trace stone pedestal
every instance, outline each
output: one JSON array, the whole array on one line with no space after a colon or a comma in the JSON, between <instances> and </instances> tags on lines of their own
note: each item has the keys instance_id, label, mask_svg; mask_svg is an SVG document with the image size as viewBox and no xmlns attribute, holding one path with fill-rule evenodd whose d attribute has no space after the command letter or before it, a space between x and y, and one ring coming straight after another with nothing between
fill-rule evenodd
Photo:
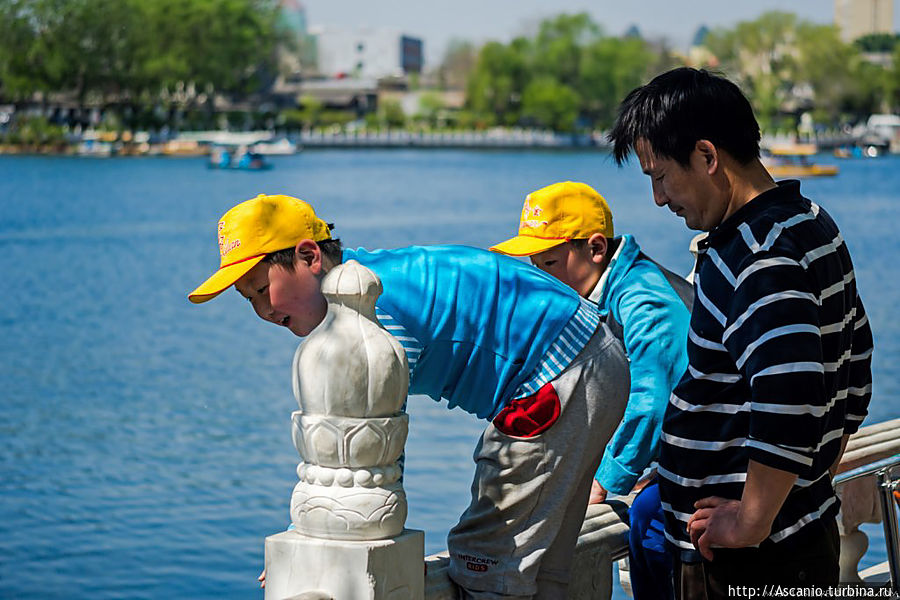
<instances>
[{"instance_id":1,"label":"stone pedestal","mask_svg":"<svg viewBox=\"0 0 900 600\"><path fill-rule=\"evenodd\" d=\"M266 538L265 561L267 573L265 600L286 600L305 594L309 598L344 600L422 600L424 596L424 533L417 530L404 530L402 534L390 539L371 541L336 541L305 536L294 531L283 532Z\"/></svg>"},{"instance_id":2,"label":"stone pedestal","mask_svg":"<svg viewBox=\"0 0 900 600\"><path fill-rule=\"evenodd\" d=\"M332 269L320 284L328 303L327 315L298 348L293 362L293 389L300 409L292 415L292 438L302 460L297 469L298 480L291 497L290 514L295 529L266 539L266 598L270 600L422 600L424 592L424 533L404 529L407 512L406 496L402 486L402 454L408 431L408 417L402 410L408 392L409 374L407 358L401 344L380 325L375 314L375 303L382 290L380 279L354 260Z\"/></svg>"}]
</instances>

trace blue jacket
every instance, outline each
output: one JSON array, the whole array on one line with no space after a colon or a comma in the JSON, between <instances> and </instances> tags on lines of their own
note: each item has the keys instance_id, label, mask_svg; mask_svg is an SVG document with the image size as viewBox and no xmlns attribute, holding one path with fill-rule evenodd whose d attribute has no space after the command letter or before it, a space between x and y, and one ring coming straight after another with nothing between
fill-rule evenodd
<instances>
[{"instance_id":1,"label":"blue jacket","mask_svg":"<svg viewBox=\"0 0 900 600\"><path fill-rule=\"evenodd\" d=\"M691 312L661 269L643 254L632 235L624 235L608 267L589 299L597 303L600 313L609 316L608 324L616 333L616 324L620 325L625 348L630 360L631 388L623 419L606 448L595 478L604 488L615 494L628 494L643 471L658 455L662 420L672 391L687 368L687 337ZM677 285L690 296L688 286L679 281ZM669 277L678 277L669 272Z\"/></svg>"},{"instance_id":2,"label":"blue jacket","mask_svg":"<svg viewBox=\"0 0 900 600\"><path fill-rule=\"evenodd\" d=\"M423 349L411 374L409 393L427 395L436 400L447 398L450 408L457 406L482 418L492 419L507 403L521 384L527 380L579 307L581 300L575 292L554 278L523 262L483 250L460 246L430 246L385 250L343 250L343 261L356 260L373 271L382 280L383 292L376 302L377 307L388 314L419 342Z\"/></svg>"}]
</instances>

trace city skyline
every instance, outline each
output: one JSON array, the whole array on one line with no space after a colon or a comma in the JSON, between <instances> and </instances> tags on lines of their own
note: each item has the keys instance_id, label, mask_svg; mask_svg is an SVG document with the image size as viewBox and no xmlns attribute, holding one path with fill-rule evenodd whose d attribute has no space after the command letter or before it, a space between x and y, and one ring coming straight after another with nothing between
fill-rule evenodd
<instances>
[{"instance_id":1,"label":"city skyline","mask_svg":"<svg viewBox=\"0 0 900 600\"><path fill-rule=\"evenodd\" d=\"M507 42L514 37L532 32L542 19L561 13L587 12L610 35L622 35L634 24L644 37L651 39L665 37L673 48L685 49L701 24L711 28L732 26L741 20L752 20L766 11L781 10L794 13L806 20L824 24L834 22L834 3L829 0L796 0L786 3L775 0L761 0L750 3L710 3L699 0L685 0L675 3L658 0L648 0L627 4L612 1L558 0L551 5L541 0L458 0L452 3L427 3L408 0L387 0L378 3L350 0L335 2L324 0L302 0L310 26L390 28L423 39L426 67L430 68L439 64L449 42L454 39L463 39L479 44L492 40ZM900 29L900 11L894 10L893 31Z\"/></svg>"}]
</instances>

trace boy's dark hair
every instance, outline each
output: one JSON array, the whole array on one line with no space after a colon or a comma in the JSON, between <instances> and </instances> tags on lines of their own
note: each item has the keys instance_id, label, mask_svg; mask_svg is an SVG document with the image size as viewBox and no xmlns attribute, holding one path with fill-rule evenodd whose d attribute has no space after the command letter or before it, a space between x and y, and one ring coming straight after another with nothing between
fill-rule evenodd
<instances>
[{"instance_id":1,"label":"boy's dark hair","mask_svg":"<svg viewBox=\"0 0 900 600\"><path fill-rule=\"evenodd\" d=\"M632 90L620 104L618 115L608 138L613 144L613 153L617 164L621 166L635 147L637 140L642 138L648 141L652 150L657 156L673 159L683 166L688 166L690 155L699 139L707 140L724 150L743 165L759 157L760 130L748 100L736 85L723 77L704 70L683 67L671 70L656 77L647 84Z\"/></svg>"},{"instance_id":2,"label":"boy's dark hair","mask_svg":"<svg viewBox=\"0 0 900 600\"><path fill-rule=\"evenodd\" d=\"M588 238L577 238L569 240L569 243L576 249L582 249L586 247L588 243ZM611 238L607 238L608 246L607 254L612 255L618 246L619 241L615 238L609 237Z\"/></svg>"},{"instance_id":3,"label":"boy's dark hair","mask_svg":"<svg viewBox=\"0 0 900 600\"><path fill-rule=\"evenodd\" d=\"M332 264L337 265L342 262L342 241L338 238L333 238L316 242L322 253ZM262 262L279 265L290 271L293 271L295 258L295 248L292 247L273 252L266 255ZM333 231L334 225L329 222L328 227L329 231Z\"/></svg>"},{"instance_id":4,"label":"boy's dark hair","mask_svg":"<svg viewBox=\"0 0 900 600\"><path fill-rule=\"evenodd\" d=\"M587 246L587 238L577 238L569 240L569 243L576 249L581 249Z\"/></svg>"}]
</instances>

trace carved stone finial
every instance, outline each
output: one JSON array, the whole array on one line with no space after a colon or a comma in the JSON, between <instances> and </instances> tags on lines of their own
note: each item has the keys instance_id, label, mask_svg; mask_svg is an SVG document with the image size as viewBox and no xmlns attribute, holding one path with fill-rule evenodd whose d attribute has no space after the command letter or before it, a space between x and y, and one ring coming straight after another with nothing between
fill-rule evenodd
<instances>
[{"instance_id":1,"label":"carved stone finial","mask_svg":"<svg viewBox=\"0 0 900 600\"><path fill-rule=\"evenodd\" d=\"M291 505L291 519L299 532L314 537L351 540L376 540L398 535L403 529L407 512L406 498L400 480L402 471L398 463L408 432L408 416L400 410L407 396L409 375L407 358L401 344L375 320L375 302L382 290L381 282L375 274L354 260L332 269L322 282L322 290L329 303L326 317L298 348L294 358L293 374L294 392L301 410L292 415L294 444L305 461L298 466L299 482L294 489Z\"/></svg>"}]
</instances>

